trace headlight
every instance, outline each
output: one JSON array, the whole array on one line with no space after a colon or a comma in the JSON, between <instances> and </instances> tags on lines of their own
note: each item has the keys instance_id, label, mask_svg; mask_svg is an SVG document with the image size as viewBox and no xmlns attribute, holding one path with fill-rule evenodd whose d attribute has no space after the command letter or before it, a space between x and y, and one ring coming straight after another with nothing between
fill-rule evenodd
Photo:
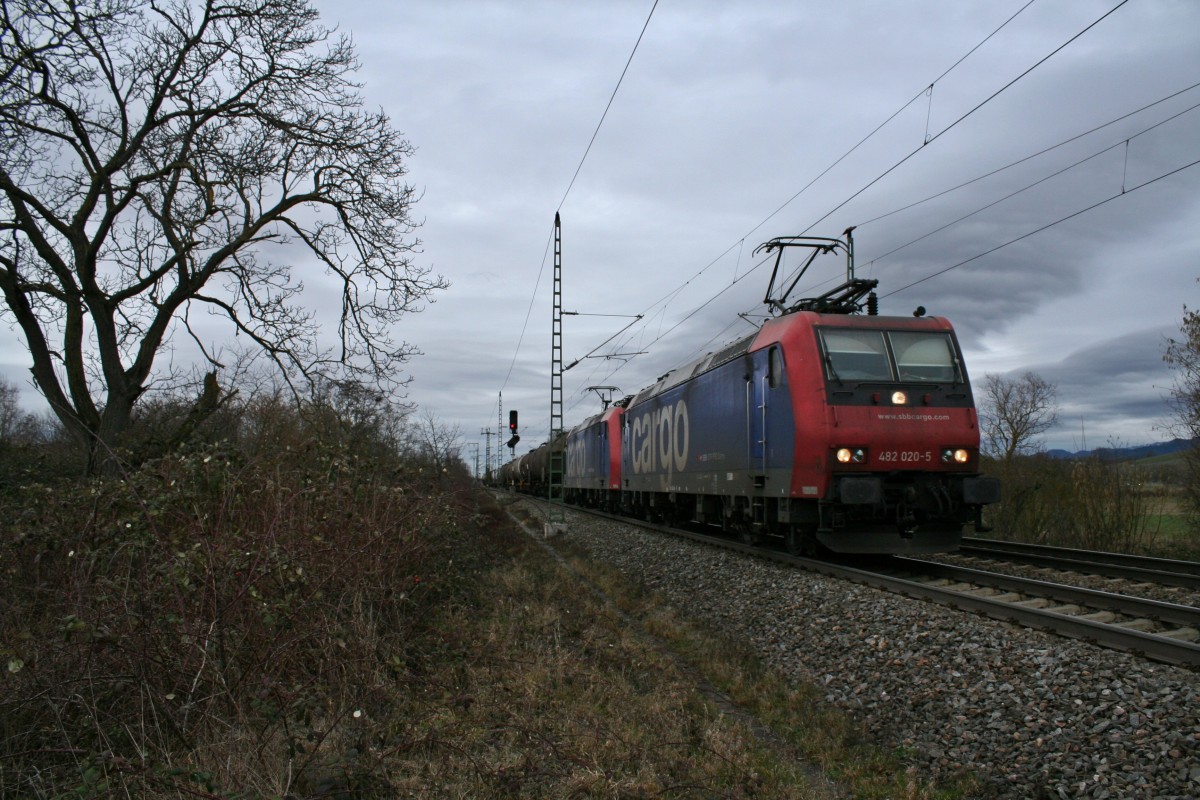
<instances>
[{"instance_id":1,"label":"headlight","mask_svg":"<svg viewBox=\"0 0 1200 800\"><path fill-rule=\"evenodd\" d=\"M839 448L836 452L836 458L841 463L864 463L866 460L866 451L862 448Z\"/></svg>"},{"instance_id":2,"label":"headlight","mask_svg":"<svg viewBox=\"0 0 1200 800\"><path fill-rule=\"evenodd\" d=\"M942 462L948 464L954 463L961 464L967 464L970 458L970 453L967 449L959 448L956 449L948 448L942 451Z\"/></svg>"},{"instance_id":3,"label":"headlight","mask_svg":"<svg viewBox=\"0 0 1200 800\"><path fill-rule=\"evenodd\" d=\"M906 393L902 391L896 391L892 393L892 405L906 405L908 401Z\"/></svg>"}]
</instances>

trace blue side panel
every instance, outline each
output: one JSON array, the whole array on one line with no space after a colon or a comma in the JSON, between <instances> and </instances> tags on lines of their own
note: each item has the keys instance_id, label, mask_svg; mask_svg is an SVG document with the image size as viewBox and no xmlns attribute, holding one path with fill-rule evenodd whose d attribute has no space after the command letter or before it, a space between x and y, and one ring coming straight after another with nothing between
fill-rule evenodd
<instances>
[{"instance_id":1,"label":"blue side panel","mask_svg":"<svg viewBox=\"0 0 1200 800\"><path fill-rule=\"evenodd\" d=\"M794 421L786 385L771 387L767 370L767 353L751 353L700 375L626 410L622 459L624 488L635 491L680 492L699 494L767 494L779 497L787 492L794 444Z\"/></svg>"},{"instance_id":2,"label":"blue side panel","mask_svg":"<svg viewBox=\"0 0 1200 800\"><path fill-rule=\"evenodd\" d=\"M607 426L600 417L595 417L572 430L568 435L564 481L565 488L604 488L607 484L609 465L607 454Z\"/></svg>"},{"instance_id":3,"label":"blue side panel","mask_svg":"<svg viewBox=\"0 0 1200 800\"><path fill-rule=\"evenodd\" d=\"M782 350L779 351L779 362L773 376L767 366L770 350L754 353L756 377L762 389L761 396L765 403L763 434L765 439L766 473L771 476L770 495L781 496L791 493L791 474L794 464L796 435L794 408L791 394L792 388L788 385L783 364Z\"/></svg>"},{"instance_id":4,"label":"blue side panel","mask_svg":"<svg viewBox=\"0 0 1200 800\"><path fill-rule=\"evenodd\" d=\"M585 464L585 476L590 488L604 488L607 484L607 426L599 419L594 425L589 426L584 456Z\"/></svg>"},{"instance_id":5,"label":"blue side panel","mask_svg":"<svg viewBox=\"0 0 1200 800\"><path fill-rule=\"evenodd\" d=\"M626 488L638 491L731 491L736 474L745 470L747 459L747 384L743 377L747 365L744 359L739 359L684 382L627 410L625 418L623 457L623 477Z\"/></svg>"}]
</instances>

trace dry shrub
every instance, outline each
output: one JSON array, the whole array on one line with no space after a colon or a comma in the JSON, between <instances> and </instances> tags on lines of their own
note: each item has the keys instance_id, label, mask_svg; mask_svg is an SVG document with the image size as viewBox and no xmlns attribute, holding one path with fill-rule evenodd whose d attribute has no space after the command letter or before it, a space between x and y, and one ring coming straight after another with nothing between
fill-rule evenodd
<instances>
[{"instance_id":1,"label":"dry shrub","mask_svg":"<svg viewBox=\"0 0 1200 800\"><path fill-rule=\"evenodd\" d=\"M313 435L299 415L269 402L241 420L226 442L152 461L118 481L29 487L4 501L0 588L0 768L0 797L216 796L310 793L342 788L385 791L387 782L366 759L367 740L389 721L391 664L403 662L406 639L429 601L428 576L439 547L468 511L456 501L453 487L413 465L367 457L345 442L329 444Z\"/></svg>"},{"instance_id":2,"label":"dry shrub","mask_svg":"<svg viewBox=\"0 0 1200 800\"><path fill-rule=\"evenodd\" d=\"M1094 457L1080 460L1060 460L1037 456L992 463L987 470L1000 478L1003 488L1003 502L989 509L988 520L1000 538L1066 547L1136 553L1153 551L1158 528L1154 521L1161 512L1162 496L1146 489L1144 472L1134 465Z\"/></svg>"}]
</instances>

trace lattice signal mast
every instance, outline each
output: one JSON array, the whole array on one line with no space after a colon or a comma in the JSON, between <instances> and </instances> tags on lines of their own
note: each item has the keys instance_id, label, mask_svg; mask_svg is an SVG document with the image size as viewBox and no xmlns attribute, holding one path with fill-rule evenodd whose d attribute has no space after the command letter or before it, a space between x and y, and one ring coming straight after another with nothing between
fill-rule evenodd
<instances>
[{"instance_id":1,"label":"lattice signal mast","mask_svg":"<svg viewBox=\"0 0 1200 800\"><path fill-rule=\"evenodd\" d=\"M550 513L550 526L562 523L565 518L561 505L563 501L564 442L560 441L564 432L563 417L563 376L562 279L561 216L556 211L554 223L554 247L551 367L549 491Z\"/></svg>"}]
</instances>

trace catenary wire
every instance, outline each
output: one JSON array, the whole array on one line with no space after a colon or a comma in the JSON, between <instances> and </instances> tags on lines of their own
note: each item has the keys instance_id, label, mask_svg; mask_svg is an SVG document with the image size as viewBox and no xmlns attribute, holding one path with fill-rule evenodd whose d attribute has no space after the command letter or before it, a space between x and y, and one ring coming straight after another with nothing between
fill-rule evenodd
<instances>
[{"instance_id":1,"label":"catenary wire","mask_svg":"<svg viewBox=\"0 0 1200 800\"><path fill-rule=\"evenodd\" d=\"M1040 227L969 258L942 269L881 296L880 299L890 297L938 276L965 265L997 251L1063 223L1131 193L1151 185L1200 164L1200 160L1197 160L1152 179L1146 181L1133 187L1122 187L1121 191L1107 198ZM727 286L703 304L692 311L688 316L681 320L646 346L651 346L664 337L696 313L706 306L732 286ZM1057 172L1053 175L1036 182L1030 186L1036 185L1077 166L1117 147L1123 146L1123 142L1110 146L1101 151ZM698 349L702 350L732 327L736 323L732 323L712 338ZM759 262L746 273L747 275L757 270L766 260ZM827 284L832 279L821 282ZM1158 125L1146 129L1151 130ZM991 207L994 203L983 208ZM615 369L608 377L615 373ZM1017 194L1023 189L1012 194Z\"/></svg>"},{"instance_id":2,"label":"catenary wire","mask_svg":"<svg viewBox=\"0 0 1200 800\"><path fill-rule=\"evenodd\" d=\"M986 173L934 194L891 211L858 223L856 227L860 228L931 201L988 178L1026 162L1046 154L1122 121L1133 117L1156 106L1182 95L1200 86L1200 81L1187 87L1102 124ZM1192 110L1197 106L1191 106L1182 113ZM1176 114L1163 122L1169 121L1180 114Z\"/></svg>"},{"instance_id":3,"label":"catenary wire","mask_svg":"<svg viewBox=\"0 0 1200 800\"><path fill-rule=\"evenodd\" d=\"M1199 108L1200 104L1195 104L1132 135L1124 137L1119 141L1109 145L1073 163L1005 195L972 211L871 259L865 266L872 265L912 245L964 221L976 215L1097 158L1117 148L1127 147L1129 142L1177 119ZM998 170L988 174L995 175ZM936 196L953 191L949 190Z\"/></svg>"},{"instance_id":4,"label":"catenary wire","mask_svg":"<svg viewBox=\"0 0 1200 800\"><path fill-rule=\"evenodd\" d=\"M562 207L571 191L596 139L632 61L636 53L656 8L659 0L654 0L653 4L620 76L580 161L556 210L561 211Z\"/></svg>"},{"instance_id":5,"label":"catenary wire","mask_svg":"<svg viewBox=\"0 0 1200 800\"><path fill-rule=\"evenodd\" d=\"M989 102L994 99L1007 89L1026 76L1043 63L1066 47L1085 33L1105 18L1113 13L1124 5L1129 0L1123 0L1122 2L1095 21L1089 25L1066 42L1061 45L1052 52L1027 69L1003 87L1002 87L969 111L949 125L944 128L935 135L931 137L927 137L925 144L931 143L933 141L942 136L984 106ZM657 337L652 340L649 345L643 345L647 347L655 344L675 330L681 325L701 310L727 291L733 284L732 284L723 288L715 295L693 310L682 319L677 322L664 332L660 333ZM648 318L649 316L649 310L666 301L668 301L674 297L693 280L703 274L714 264L721 260L729 251L729 249L708 264L693 276L686 281L680 286L670 292L662 298L649 306L645 313ZM917 152L924 147L922 144L922 148L919 148L890 169L865 186L845 201L844 201L807 229L808 230L834 213L844 205L880 180ZM828 170L828 169L820 175L794 195L786 202L774 211L748 232L746 236L752 235L757 230L762 227L765 223L775 216L784 208L801 194L818 179L824 175ZM873 131L857 145L836 161L829 169L831 169L852 153L865 141L873 136L900 112L898 111L890 117ZM980 47L988 39L986 39L977 45L950 68L945 71L937 80L939 80L951 71L955 67L963 61L968 56ZM748 270L745 275L737 276L734 282L735 283L739 282L751 273L757 270L765 262L761 262ZM1025 238L1049 227L1071 218L1070 216L1032 232L1020 238ZM909 106L923 95L929 89L923 89L920 93L902 107L901 111ZM1014 18L1028 7L1027 3L1022 9L1015 14L1004 24L1006 25ZM619 364L609 374L610 377L622 368L625 364ZM968 259L968 260L948 268L942 271L943 272L969 262L975 259ZM916 284L915 283L892 292L888 296L904 290ZM1129 189L1126 193L1140 188L1154 181L1150 181L1145 184L1141 184L1133 189ZM731 248L738 246L739 242L743 241L747 237L743 237L733 244ZM1079 213L1083 213L1091 208L1097 207L1096 206L1092 206L1072 216L1075 216ZM935 273L934 275L928 276L923 280L927 280L941 273ZM999 27L993 34L989 35L989 39L999 31ZM1110 199L1096 205L1101 205L1105 202L1109 202L1110 200L1116 198L1108 198ZM998 248L994 248L988 251L988 253L993 252ZM987 253L983 253L974 258L977 258L987 254ZM1028 158L1032 158L1040 154L1035 154L1034 156ZM1132 112L1129 116L1138 112ZM935 84L930 84L930 89L931 87ZM574 177L571 182L574 183ZM1087 135L1085 134L1081 134L1080 136ZM1000 28L1004 28L1003 24ZM726 329L727 331L729 326L728 325ZM1017 238L1014 242L1019 240ZM578 169L576 173L578 175ZM981 176L981 178L987 176ZM1001 245L1002 247L1007 245ZM1105 123L1109 124L1113 123Z\"/></svg>"},{"instance_id":6,"label":"catenary wire","mask_svg":"<svg viewBox=\"0 0 1200 800\"><path fill-rule=\"evenodd\" d=\"M1107 198L1056 220L969 258L944 268L881 296L881 299L893 296L922 283L984 257L1008 246L1021 241L1102 206L1108 203L1191 168L1200 165L1199 159L1130 188L1122 187L1122 190Z\"/></svg>"},{"instance_id":7,"label":"catenary wire","mask_svg":"<svg viewBox=\"0 0 1200 800\"><path fill-rule=\"evenodd\" d=\"M932 142L943 136L1035 70L1126 4L1128 0L1122 1L1090 23L1077 33L1058 46L934 135L926 138L925 142L806 228L802 233L806 233L906 162ZM751 235L798 197L811 185L870 138L902 111L924 94L927 89L923 90L824 171L748 232L747 237ZM731 284L722 289L646 346L652 346L693 316L730 288ZM940 80L1028 7L1029 2L992 33L936 79ZM733 248L737 246L737 241L720 256L687 281L693 280L709 268ZM745 274L749 275L761 266L761 262ZM666 296L671 297L683 287L679 287ZM649 317L648 309L644 314Z\"/></svg>"},{"instance_id":8,"label":"catenary wire","mask_svg":"<svg viewBox=\"0 0 1200 800\"><path fill-rule=\"evenodd\" d=\"M1029 1L979 42L930 83L894 112L863 138L828 166L746 233L742 238L748 238L792 203L822 178L865 144L897 117L928 92L931 92L935 85L949 74L1026 10L1035 0ZM927 137L925 144L933 141Z\"/></svg>"},{"instance_id":9,"label":"catenary wire","mask_svg":"<svg viewBox=\"0 0 1200 800\"><path fill-rule=\"evenodd\" d=\"M1017 83L1125 5L1130 0L1122 0L1119 4L1111 9L1000 88L933 136L926 139L923 143L879 175L870 181L806 228L804 232L808 232L912 158L926 147L956 127Z\"/></svg>"},{"instance_id":10,"label":"catenary wire","mask_svg":"<svg viewBox=\"0 0 1200 800\"><path fill-rule=\"evenodd\" d=\"M653 4L631 52L603 112L556 210L561 211L562 207L571 191L596 139L626 74L658 5L658 0L654 0ZM500 391L507 387L526 334L551 245L553 241L553 229L547 241L529 305L514 354L503 382Z\"/></svg>"},{"instance_id":11,"label":"catenary wire","mask_svg":"<svg viewBox=\"0 0 1200 800\"><path fill-rule=\"evenodd\" d=\"M946 69L926 87L916 94L804 186L731 245L683 283L654 302L641 312L647 319L651 318L651 310L674 297L693 281L698 278L727 255L799 197L813 185L877 134L893 120L920 98L932 87L947 76L1033 4L1037 0L1030 0L998 26ZM764 262L760 262L750 272L758 268ZM662 334L653 341L661 340Z\"/></svg>"},{"instance_id":12,"label":"catenary wire","mask_svg":"<svg viewBox=\"0 0 1200 800\"><path fill-rule=\"evenodd\" d=\"M946 229L1031 188L1043 183L1114 149L1125 146L1128 142L1157 129L1199 108L1200 104L1194 104L1184 109L1045 177L1012 192L922 236L872 259L862 266L870 266L908 246ZM952 192L1055 149L1179 96L1198 87L1200 82L1186 88L1064 141L981 176L909 205L859 224L859 227ZM888 297L1007 246L1102 205L1130 192L1194 166L1195 162L1132 188L1122 187L1122 191L1107 199L1010 241L898 289L883 296ZM833 282L834 277L817 283L815 287Z\"/></svg>"}]
</instances>

